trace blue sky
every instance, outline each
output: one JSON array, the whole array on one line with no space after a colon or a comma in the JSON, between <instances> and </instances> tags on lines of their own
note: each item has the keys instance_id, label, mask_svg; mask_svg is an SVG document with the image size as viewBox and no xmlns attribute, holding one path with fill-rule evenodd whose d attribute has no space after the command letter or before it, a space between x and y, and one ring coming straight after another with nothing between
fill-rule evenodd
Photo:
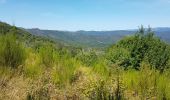
<instances>
[{"instance_id":1,"label":"blue sky","mask_svg":"<svg viewBox=\"0 0 170 100\"><path fill-rule=\"evenodd\" d=\"M73 31L78 30L108 30L131 29L138 28L141 24L145 26L149 25L152 27L170 27L170 0L0 0L0 20L11 24L15 23L16 26L27 28L39 28L43 29L64 30L69 30Z\"/></svg>"}]
</instances>

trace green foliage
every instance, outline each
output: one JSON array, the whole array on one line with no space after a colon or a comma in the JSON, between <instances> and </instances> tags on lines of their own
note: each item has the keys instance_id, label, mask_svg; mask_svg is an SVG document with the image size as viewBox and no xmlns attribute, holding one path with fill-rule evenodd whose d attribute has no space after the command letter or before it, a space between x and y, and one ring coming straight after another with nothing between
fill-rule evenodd
<instances>
[{"instance_id":1,"label":"green foliage","mask_svg":"<svg viewBox=\"0 0 170 100\"><path fill-rule=\"evenodd\" d=\"M47 67L52 67L52 65L53 65L55 60L54 55L54 49L50 44L46 44L48 45L45 45L39 48L39 52L41 59L42 64L43 64Z\"/></svg>"},{"instance_id":2,"label":"green foliage","mask_svg":"<svg viewBox=\"0 0 170 100\"><path fill-rule=\"evenodd\" d=\"M130 55L129 51L123 48L119 48L115 46L112 47L108 49L110 50L107 51L106 58L108 61L109 65L113 66L111 65L116 64L118 64L119 66L123 66L126 70L127 68L130 64L129 59L130 59Z\"/></svg>"},{"instance_id":3,"label":"green foliage","mask_svg":"<svg viewBox=\"0 0 170 100\"><path fill-rule=\"evenodd\" d=\"M104 58L100 57L100 59L95 63L97 64L94 64L92 68L93 68L93 71L97 73L103 77L106 78L109 76L110 71L107 65L107 62Z\"/></svg>"},{"instance_id":4,"label":"green foliage","mask_svg":"<svg viewBox=\"0 0 170 100\"><path fill-rule=\"evenodd\" d=\"M77 59L81 61L84 65L89 66L93 66L96 62L98 59L98 57L95 51L91 50L88 52L81 52L78 56L77 54Z\"/></svg>"},{"instance_id":5,"label":"green foliage","mask_svg":"<svg viewBox=\"0 0 170 100\"><path fill-rule=\"evenodd\" d=\"M150 28L146 32L143 27L133 36L126 37L111 47L105 52L97 50L86 50L69 46L58 45L50 40L28 34L15 27L11 27L5 24L4 25L0 23L0 28L2 28L0 38L0 99L12 98L23 99L56 99L91 100L119 100L123 99L138 100L142 99L144 100L148 99L169 100L170 98L170 72L168 68L170 61L170 46L162 41L154 35ZM21 71L18 67L18 69L11 70L11 67L16 68L21 65L23 65ZM26 48L23 48L21 41L23 42ZM18 97L22 94L25 96ZM26 59L26 54L29 56ZM16 94L19 92L21 92L21 94ZM15 92L16 98L14 95L14 91ZM10 67L3 67L8 66ZM85 67L90 66L92 67Z\"/></svg>"},{"instance_id":6,"label":"green foliage","mask_svg":"<svg viewBox=\"0 0 170 100\"><path fill-rule=\"evenodd\" d=\"M160 39L154 39L156 40L151 40L146 42L150 43L148 51L146 54L146 59L154 68L159 69L161 73L168 67L168 63L170 59L170 46L159 40Z\"/></svg>"},{"instance_id":7,"label":"green foliage","mask_svg":"<svg viewBox=\"0 0 170 100\"><path fill-rule=\"evenodd\" d=\"M0 34L4 34L8 32L10 28L9 28L8 24L0 22Z\"/></svg>"},{"instance_id":8,"label":"green foliage","mask_svg":"<svg viewBox=\"0 0 170 100\"><path fill-rule=\"evenodd\" d=\"M170 81L169 76L165 73L163 74L162 74L158 76L157 87L158 91L157 89L157 94L158 98L162 100L166 100L170 99L170 91L169 93L170 89L170 86L169 88L170 84L169 85Z\"/></svg>"},{"instance_id":9,"label":"green foliage","mask_svg":"<svg viewBox=\"0 0 170 100\"><path fill-rule=\"evenodd\" d=\"M139 69L141 61L143 60L145 52L146 52L146 48L149 46L145 46L144 42L145 43L143 39L143 35L139 34L136 35L128 38L126 38L122 40L117 44L119 48L120 47L127 49L130 53L130 58L132 59L129 59L131 64L133 67L133 68L138 69Z\"/></svg>"},{"instance_id":10,"label":"green foliage","mask_svg":"<svg viewBox=\"0 0 170 100\"><path fill-rule=\"evenodd\" d=\"M127 37L118 42L117 47L119 48L123 48L129 51L130 55L130 59L129 57L127 64L132 66L134 69L138 69L139 70L141 62L144 61L149 62L153 68L159 69L162 73L166 67L167 67L170 56L170 52L169 45L165 43L166 42L160 40L159 38L155 37L153 32L152 32L150 28L145 32L144 28L142 28L133 36ZM129 63L130 61L130 65Z\"/></svg>"},{"instance_id":11,"label":"green foliage","mask_svg":"<svg viewBox=\"0 0 170 100\"><path fill-rule=\"evenodd\" d=\"M81 65L79 63L76 59L72 58L62 58L61 60L60 58L59 64L53 68L52 75L53 80L55 83L61 85L59 86L64 86L73 82L74 77L76 69Z\"/></svg>"},{"instance_id":12,"label":"green foliage","mask_svg":"<svg viewBox=\"0 0 170 100\"><path fill-rule=\"evenodd\" d=\"M16 40L16 37L14 33L13 32L12 30L11 32L5 35L1 35L0 40L0 46L1 44L0 53L0 64L3 66L8 66L14 68L18 67L18 66L23 64L26 58L25 50L24 49L20 42L21 41Z\"/></svg>"},{"instance_id":13,"label":"green foliage","mask_svg":"<svg viewBox=\"0 0 170 100\"><path fill-rule=\"evenodd\" d=\"M137 98L139 95L139 98L144 100L147 99L157 99L161 100L165 99L169 99L170 94L169 93L170 88L169 87L169 81L170 81L168 77L169 77L169 74L166 74L170 72L168 70L163 73L164 74L159 73L159 71L152 69L152 70L150 69L148 64L142 63L140 71L132 70L124 71L122 72L123 76L123 83L126 88L126 90L131 91L132 91L133 95L133 96ZM131 97L132 99L132 96Z\"/></svg>"},{"instance_id":14,"label":"green foliage","mask_svg":"<svg viewBox=\"0 0 170 100\"><path fill-rule=\"evenodd\" d=\"M39 54L35 53L34 53L32 49L27 49L28 55L28 57L25 62L24 73L26 77L35 78L39 77L43 72L43 70L46 69L41 66L41 58L40 60L41 57L37 55Z\"/></svg>"}]
</instances>

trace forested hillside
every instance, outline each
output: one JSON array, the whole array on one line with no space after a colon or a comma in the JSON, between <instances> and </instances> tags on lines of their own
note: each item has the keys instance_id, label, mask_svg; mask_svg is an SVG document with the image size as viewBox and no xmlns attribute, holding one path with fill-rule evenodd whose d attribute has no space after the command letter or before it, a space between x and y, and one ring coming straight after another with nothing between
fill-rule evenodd
<instances>
[{"instance_id":1,"label":"forested hillside","mask_svg":"<svg viewBox=\"0 0 170 100\"><path fill-rule=\"evenodd\" d=\"M86 47L95 47L99 48L103 47L107 47L114 43L115 43L124 37L130 35L134 35L134 32L135 34L137 30L136 29L132 30L125 30L107 31L78 31L74 32L68 31L61 31L49 30L31 29L29 29L25 30L35 35L40 36L51 38L56 41L58 41L69 44L70 45ZM159 37L163 40L167 42L170 42L170 28L163 27L161 28L155 28L152 30L156 33L154 34Z\"/></svg>"},{"instance_id":2,"label":"forested hillside","mask_svg":"<svg viewBox=\"0 0 170 100\"><path fill-rule=\"evenodd\" d=\"M127 36L121 35L118 30L118 34L119 39L114 40L118 37L110 37L109 39L113 39L114 43L108 47L107 46L103 49L98 49L90 48L90 46L96 46L96 43L92 44L86 48L81 48L78 41L85 41L84 45L88 44L90 38L92 43L94 38L100 39L102 34L102 33L89 32L89 35L83 34L83 30L76 33L64 33L68 35L63 35L58 31L52 33L52 31L43 31L36 29L37 33L31 34L23 29L3 23L0 23L0 96L0 100L72 100L169 100L170 98L170 45L158 37L151 28L144 29L142 26L131 35ZM51 36L55 35L59 36L56 42L54 37L51 41ZM71 38L73 38L71 42L77 46L68 44ZM107 32L108 35L113 33ZM77 36L78 33L82 36ZM107 36L101 39L105 38L108 39ZM97 38L95 34L99 36ZM64 38L64 40L59 40ZM76 41L75 39L80 39Z\"/></svg>"},{"instance_id":3,"label":"forested hillside","mask_svg":"<svg viewBox=\"0 0 170 100\"><path fill-rule=\"evenodd\" d=\"M0 31L1 29L0 34L3 35L9 33L16 33L16 38L21 41L30 46L33 45L35 45L39 43L44 41L45 42L53 42L53 41L45 37L44 37L33 35L26 31L22 31L24 30L18 28L14 26L10 26L9 24L2 22L0 22Z\"/></svg>"}]
</instances>

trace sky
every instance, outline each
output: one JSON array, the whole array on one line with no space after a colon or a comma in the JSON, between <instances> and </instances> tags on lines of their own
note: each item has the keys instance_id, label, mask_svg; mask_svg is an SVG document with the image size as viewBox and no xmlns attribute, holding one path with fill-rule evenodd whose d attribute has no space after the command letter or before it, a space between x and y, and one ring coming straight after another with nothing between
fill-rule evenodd
<instances>
[{"instance_id":1,"label":"sky","mask_svg":"<svg viewBox=\"0 0 170 100\"><path fill-rule=\"evenodd\" d=\"M85 30L116 30L131 29L135 29L139 27L137 26L144 25L146 28L149 24L152 27L170 27L170 0L0 0L0 21L6 22L10 24L14 24L19 27L30 28L36 28L54 30L66 30L70 31Z\"/></svg>"}]
</instances>

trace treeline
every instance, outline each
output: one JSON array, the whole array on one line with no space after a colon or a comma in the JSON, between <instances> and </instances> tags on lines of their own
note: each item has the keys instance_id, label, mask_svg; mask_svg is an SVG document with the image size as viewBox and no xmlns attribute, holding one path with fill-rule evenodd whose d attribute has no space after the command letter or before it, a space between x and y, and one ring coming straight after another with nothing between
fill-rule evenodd
<instances>
[{"instance_id":1,"label":"treeline","mask_svg":"<svg viewBox=\"0 0 170 100\"><path fill-rule=\"evenodd\" d=\"M111 46L105 50L85 49L65 46L59 45L52 41L47 39L41 38L27 34L22 36L17 33L23 32L21 30L15 27L9 27L9 29L3 29L4 25L2 26L0 37L0 84L0 99L15 99L40 100L57 99L62 100L62 99L85 100L83 99L92 100L105 100L144 99L159 99L163 100L170 99L170 78L169 80L170 74L169 68L170 66L170 46L166 43L154 35L154 32L149 28L146 30L142 27L137 31L135 35L126 37ZM13 91L17 91L15 95L13 95Z\"/></svg>"}]
</instances>

